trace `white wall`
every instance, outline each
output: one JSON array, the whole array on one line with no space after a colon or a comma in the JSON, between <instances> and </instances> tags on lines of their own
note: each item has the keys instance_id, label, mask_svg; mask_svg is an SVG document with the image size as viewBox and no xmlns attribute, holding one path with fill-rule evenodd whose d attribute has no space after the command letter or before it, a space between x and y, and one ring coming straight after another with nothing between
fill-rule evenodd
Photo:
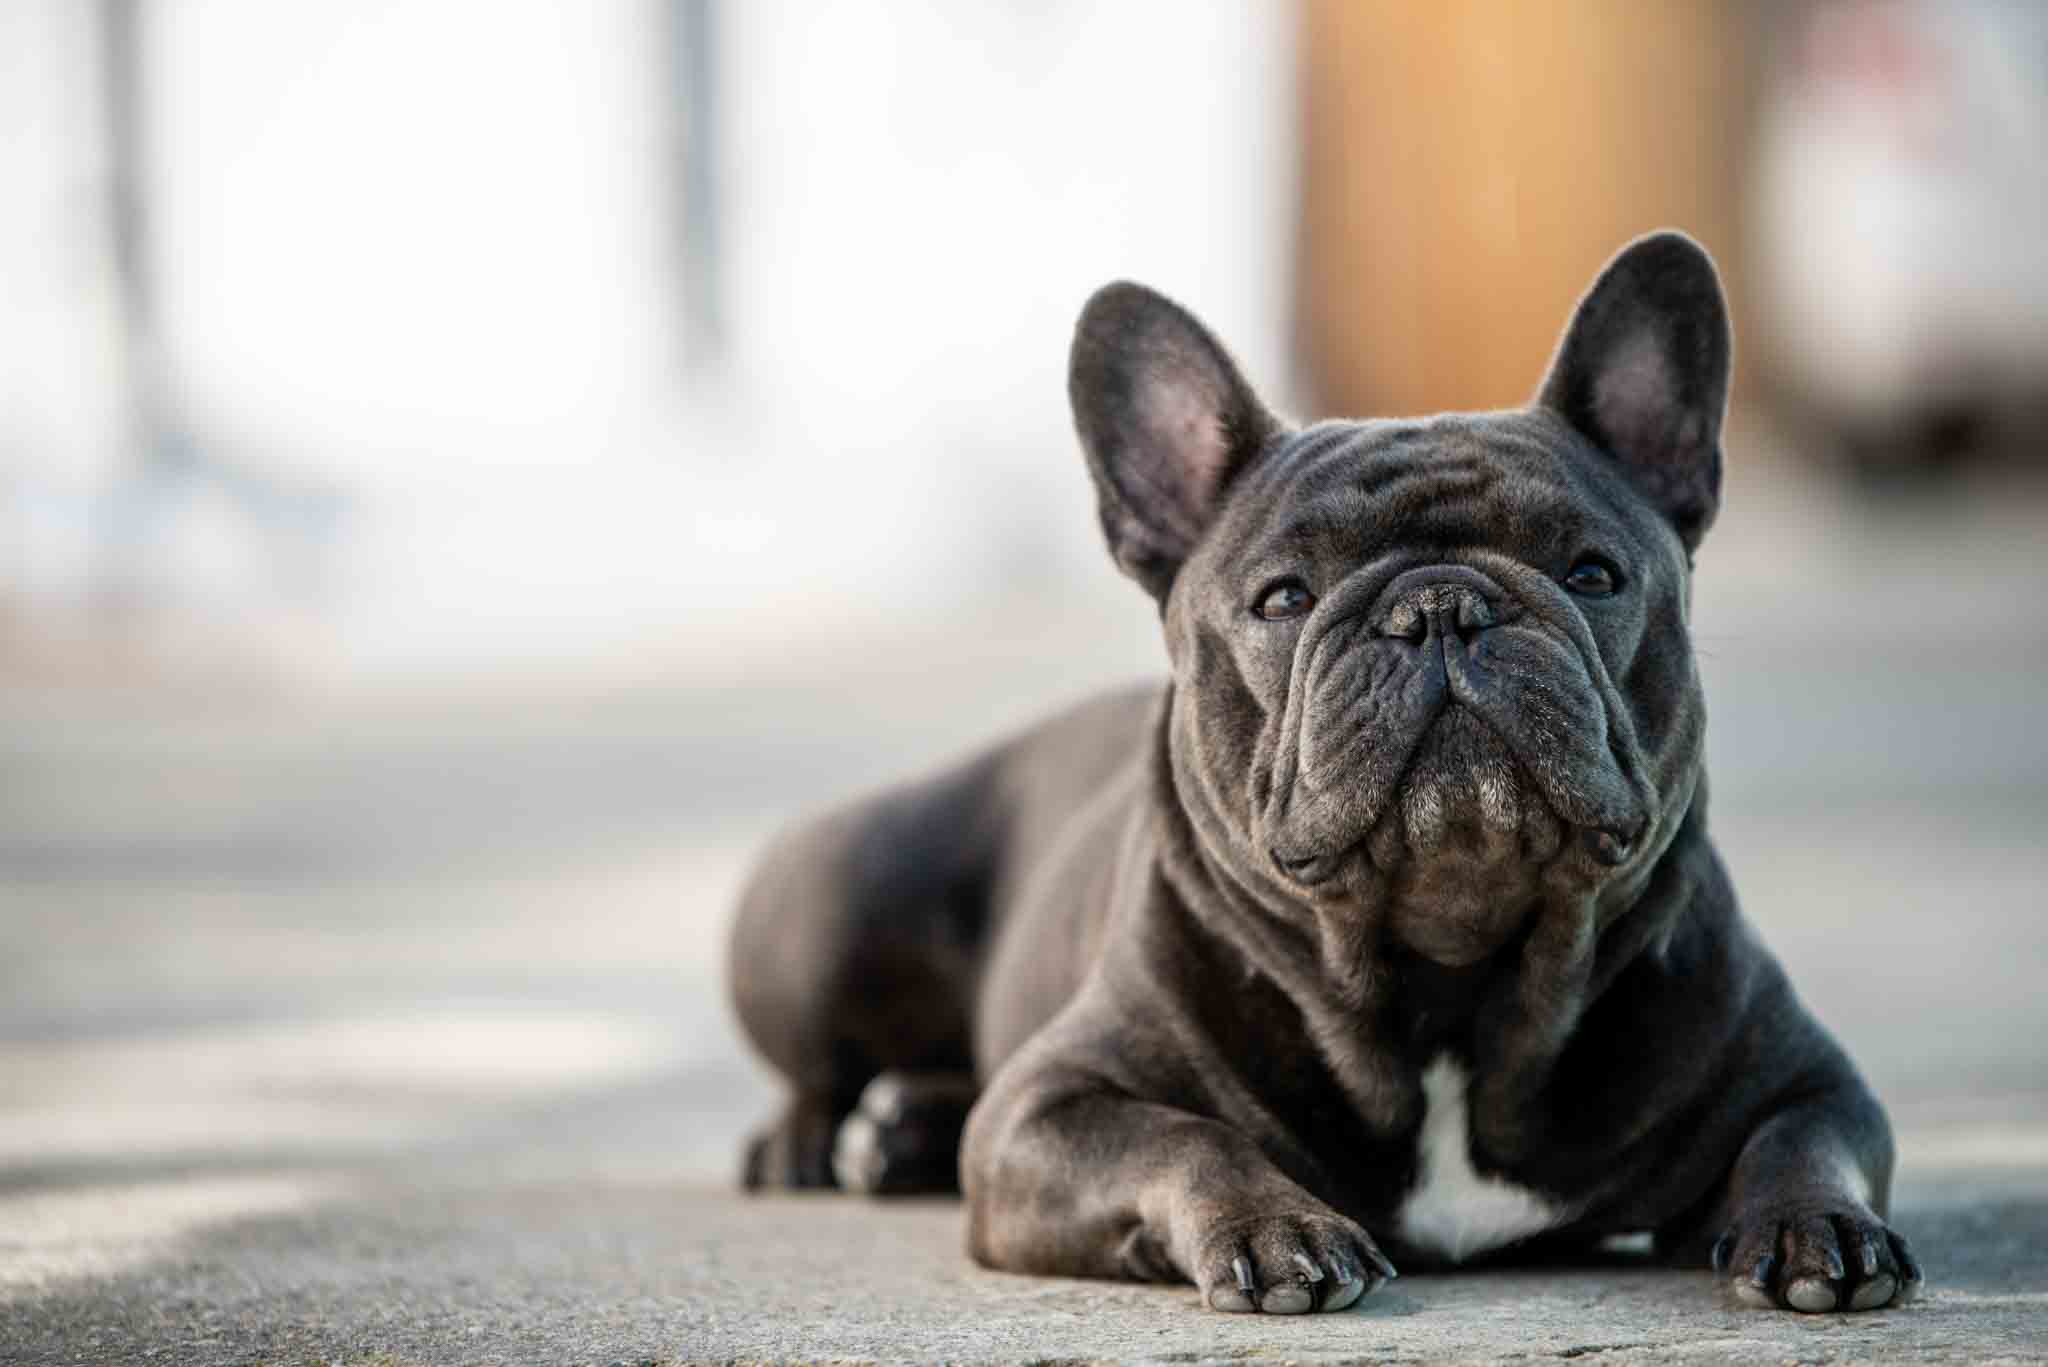
<instances>
[{"instance_id":1,"label":"white wall","mask_svg":"<svg viewBox=\"0 0 2048 1367\"><path fill-rule=\"evenodd\" d=\"M1289 13L1258 3L1045 4L732 0L720 5L726 354L708 382L681 383L661 8L655 4L520 0L169 0L145 8L151 155L171 378L209 453L288 488L339 487L351 509L321 546L316 612L335 636L341 668L374 677L624 649L646 638L744 640L766 604L846 618L895 611L906 593L962 600L1006 585L1097 575L1103 562L1064 405L1064 354L1070 321L1091 288L1125 274L1165 287L1205 314L1284 400L1286 261L1293 228ZM277 534L249 531L247 510L197 487L170 500L174 530L158 569L171 598L268 594ZM105 438L56 437L20 404L0 406L0 449L18 469L50 469ZM88 315L75 288L60 305L0 317L0 356L38 355ZM66 89L90 88L90 32L60 0L37 0L44 25L70 30ZM1 235L7 275L47 259ZM105 396L112 378L77 366L63 383ZM9 143L25 117L8 98Z\"/></svg>"}]
</instances>

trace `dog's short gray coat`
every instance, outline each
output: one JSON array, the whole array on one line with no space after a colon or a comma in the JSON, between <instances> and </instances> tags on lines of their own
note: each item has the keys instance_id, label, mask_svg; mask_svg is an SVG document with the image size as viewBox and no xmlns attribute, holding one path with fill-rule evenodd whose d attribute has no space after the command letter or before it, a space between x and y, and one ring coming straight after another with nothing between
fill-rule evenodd
<instances>
[{"instance_id":1,"label":"dog's short gray coat","mask_svg":"<svg viewBox=\"0 0 2048 1367\"><path fill-rule=\"evenodd\" d=\"M1180 307L1137 285L1110 285L1087 304L1072 347L1070 396L1112 555L1159 602L1173 674L1168 684L1096 698L946 772L824 816L773 845L745 897L731 947L735 1001L749 1033L794 1089L789 1110L748 1151L750 1184L964 1189L974 1257L1019 1272L1191 1280L1217 1310L1343 1309L1403 1263L1578 1247L1645 1230L1667 1256L1710 1262L1740 1298L1808 1311L1867 1309L1911 1293L1922 1274L1885 1219L1893 1150L1883 1113L1746 924L1707 833L1703 703L1687 627L1693 552L1718 510L1730 335L1713 264L1689 238L1665 232L1630 244L1601 274L1573 317L1535 402L1519 411L1292 427L1264 408L1222 347Z\"/></svg>"}]
</instances>

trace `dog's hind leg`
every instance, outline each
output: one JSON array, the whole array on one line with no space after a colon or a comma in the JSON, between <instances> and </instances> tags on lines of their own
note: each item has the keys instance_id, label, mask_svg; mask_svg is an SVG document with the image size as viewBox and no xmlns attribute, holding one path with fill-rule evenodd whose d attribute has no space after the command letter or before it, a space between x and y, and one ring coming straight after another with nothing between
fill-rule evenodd
<instances>
[{"instance_id":1,"label":"dog's hind leg","mask_svg":"<svg viewBox=\"0 0 2048 1367\"><path fill-rule=\"evenodd\" d=\"M741 1184L747 1190L782 1188L817 1188L833 1186L832 1155L836 1134L849 1109L827 1096L801 1093L792 1098L777 1120L750 1138L743 1153Z\"/></svg>"},{"instance_id":2,"label":"dog's hind leg","mask_svg":"<svg viewBox=\"0 0 2048 1367\"><path fill-rule=\"evenodd\" d=\"M987 797L987 759L828 814L771 844L743 897L730 946L730 975L736 1014L755 1046L789 1083L794 1097L780 1118L747 1147L742 1178L748 1188L834 1186L834 1151L841 1129L878 1075L915 1079L880 1089L857 1133L871 1148L846 1171L861 1173L860 1189L874 1191L955 1189L954 1154L966 1103L953 1101L972 1072L971 1001L986 937L996 804Z\"/></svg>"}]
</instances>

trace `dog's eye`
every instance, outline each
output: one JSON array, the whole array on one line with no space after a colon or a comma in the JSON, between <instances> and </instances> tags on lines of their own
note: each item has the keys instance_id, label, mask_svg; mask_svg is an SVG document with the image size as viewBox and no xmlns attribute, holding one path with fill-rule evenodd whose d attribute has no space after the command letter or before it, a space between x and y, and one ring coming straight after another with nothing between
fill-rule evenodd
<instances>
[{"instance_id":1,"label":"dog's eye","mask_svg":"<svg viewBox=\"0 0 2048 1367\"><path fill-rule=\"evenodd\" d=\"M1563 580L1565 587L1573 593L1590 597L1606 597L1616 592L1620 583L1619 572L1608 562L1597 556L1582 558L1573 566Z\"/></svg>"},{"instance_id":2,"label":"dog's eye","mask_svg":"<svg viewBox=\"0 0 2048 1367\"><path fill-rule=\"evenodd\" d=\"M1254 610L1259 617L1268 620L1282 620L1304 616L1315 606L1316 598L1298 581L1286 580L1269 587L1259 600Z\"/></svg>"}]
</instances>

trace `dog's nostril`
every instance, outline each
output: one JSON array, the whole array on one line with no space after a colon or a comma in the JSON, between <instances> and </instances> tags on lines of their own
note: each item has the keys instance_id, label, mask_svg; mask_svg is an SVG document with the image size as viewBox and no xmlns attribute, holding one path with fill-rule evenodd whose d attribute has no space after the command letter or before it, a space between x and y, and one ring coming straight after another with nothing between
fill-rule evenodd
<instances>
[{"instance_id":1,"label":"dog's nostril","mask_svg":"<svg viewBox=\"0 0 2048 1367\"><path fill-rule=\"evenodd\" d=\"M1610 867L1618 866L1627 859L1628 847L1615 833L1604 829L1588 828L1582 832L1581 843L1588 855L1598 863Z\"/></svg>"},{"instance_id":2,"label":"dog's nostril","mask_svg":"<svg viewBox=\"0 0 2048 1367\"><path fill-rule=\"evenodd\" d=\"M1299 883L1312 884L1324 881L1335 868L1335 860L1328 856L1313 854L1292 858L1283 854L1277 849L1269 849L1269 855L1277 868L1286 876Z\"/></svg>"},{"instance_id":3,"label":"dog's nostril","mask_svg":"<svg viewBox=\"0 0 2048 1367\"><path fill-rule=\"evenodd\" d=\"M1427 637L1428 625L1426 614L1413 604L1404 603L1396 607L1386 618L1383 629L1385 635L1415 643L1421 643Z\"/></svg>"},{"instance_id":4,"label":"dog's nostril","mask_svg":"<svg viewBox=\"0 0 2048 1367\"><path fill-rule=\"evenodd\" d=\"M1457 611L1456 622L1460 635L1468 637L1495 624L1495 613L1485 597L1475 592L1467 592L1460 595Z\"/></svg>"},{"instance_id":5,"label":"dog's nostril","mask_svg":"<svg viewBox=\"0 0 2048 1367\"><path fill-rule=\"evenodd\" d=\"M1501 620L1500 610L1485 594L1459 584L1427 584L1396 602L1385 614L1378 629L1385 636L1420 645L1434 635L1455 636L1469 641Z\"/></svg>"},{"instance_id":6,"label":"dog's nostril","mask_svg":"<svg viewBox=\"0 0 2048 1367\"><path fill-rule=\"evenodd\" d=\"M1639 820L1624 825L1608 828L1587 828L1582 831L1580 839L1582 847L1595 861L1609 867L1615 867L1627 861L1643 833L1644 823Z\"/></svg>"}]
</instances>

